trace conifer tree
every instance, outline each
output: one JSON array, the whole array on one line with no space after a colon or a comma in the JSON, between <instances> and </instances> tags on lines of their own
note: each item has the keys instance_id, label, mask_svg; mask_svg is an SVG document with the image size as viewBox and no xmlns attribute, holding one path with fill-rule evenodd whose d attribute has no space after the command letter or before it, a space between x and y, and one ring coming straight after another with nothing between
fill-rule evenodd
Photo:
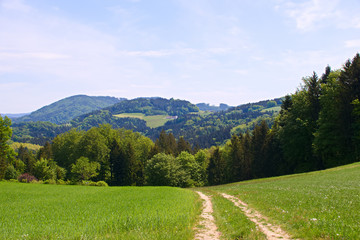
<instances>
[{"instance_id":1,"label":"conifer tree","mask_svg":"<svg viewBox=\"0 0 360 240\"><path fill-rule=\"evenodd\" d=\"M211 185L216 185L220 184L225 183L225 172L226 164L224 159L221 154L219 147L216 147L213 153L210 158L208 169L208 183Z\"/></svg>"},{"instance_id":2,"label":"conifer tree","mask_svg":"<svg viewBox=\"0 0 360 240\"><path fill-rule=\"evenodd\" d=\"M243 180L242 171L243 165L242 167L243 161L243 151L240 140L241 138L241 134L240 137L234 134L231 139L231 143L230 148L231 146L230 155L230 161L231 161L229 165L230 169L229 168L230 181L234 181L232 182Z\"/></svg>"},{"instance_id":3,"label":"conifer tree","mask_svg":"<svg viewBox=\"0 0 360 240\"><path fill-rule=\"evenodd\" d=\"M267 137L269 130L269 128L264 120L263 120L260 125L258 125L254 128L253 133L252 142L251 146L252 146L253 168L253 173L255 178L260 178L265 176L265 162L266 158L265 151L265 146Z\"/></svg>"}]
</instances>

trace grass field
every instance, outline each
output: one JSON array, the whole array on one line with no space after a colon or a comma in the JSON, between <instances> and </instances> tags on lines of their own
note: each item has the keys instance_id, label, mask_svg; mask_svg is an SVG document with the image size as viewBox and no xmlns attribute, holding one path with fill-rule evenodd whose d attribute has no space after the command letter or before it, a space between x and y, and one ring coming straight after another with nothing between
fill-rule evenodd
<instances>
[{"instance_id":1,"label":"grass field","mask_svg":"<svg viewBox=\"0 0 360 240\"><path fill-rule=\"evenodd\" d=\"M261 112L269 112L273 111L277 113L280 112L281 108L280 106L275 106L275 107L263 109Z\"/></svg>"},{"instance_id":2,"label":"grass field","mask_svg":"<svg viewBox=\"0 0 360 240\"><path fill-rule=\"evenodd\" d=\"M297 239L359 239L360 233L360 164L357 163L323 171L272 178L262 179L231 184L213 187L203 188L204 191L213 192L224 192L237 197L249 204L250 207L260 211L263 215L268 216L273 223L280 225ZM242 225L237 224L243 220L238 220L234 223L227 219L219 219L219 225L228 225L227 230L229 236L237 234L242 231L246 234L250 234L252 230L243 229ZM235 211L230 209L235 207L228 206L225 210L222 207L216 211ZM238 226L239 229L231 230L229 226ZM258 239L258 237L250 238L247 239Z\"/></svg>"},{"instance_id":3,"label":"grass field","mask_svg":"<svg viewBox=\"0 0 360 240\"><path fill-rule=\"evenodd\" d=\"M162 126L168 121L172 120L170 119L165 118L169 116L165 115L160 115L146 116L145 114L139 113L124 113L122 114L114 115L115 117L124 118L138 118L146 121L146 125L151 128L154 128Z\"/></svg>"},{"instance_id":4,"label":"grass field","mask_svg":"<svg viewBox=\"0 0 360 240\"><path fill-rule=\"evenodd\" d=\"M165 187L90 187L16 183L0 182L0 239L189 239L193 237L192 227L200 211L201 203L192 191L184 189Z\"/></svg>"}]
</instances>

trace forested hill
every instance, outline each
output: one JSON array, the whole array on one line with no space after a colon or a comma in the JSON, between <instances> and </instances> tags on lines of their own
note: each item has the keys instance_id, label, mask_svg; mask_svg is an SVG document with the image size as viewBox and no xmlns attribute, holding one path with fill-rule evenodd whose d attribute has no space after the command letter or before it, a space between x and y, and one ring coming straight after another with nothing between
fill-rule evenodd
<instances>
[{"instance_id":1,"label":"forested hill","mask_svg":"<svg viewBox=\"0 0 360 240\"><path fill-rule=\"evenodd\" d=\"M222 103L221 102L219 106L214 106L207 103L199 103L195 105L202 111L215 111L213 112L220 111L225 111L232 107L232 106L227 105L227 104Z\"/></svg>"},{"instance_id":2,"label":"forested hill","mask_svg":"<svg viewBox=\"0 0 360 240\"><path fill-rule=\"evenodd\" d=\"M197 112L199 111L198 107L188 101L184 100L172 99L174 98L168 99L162 98L138 98L131 100L123 101L112 106L106 108L103 110L109 110L113 115L117 114L126 113L142 113L146 115L163 115L178 116L186 114L193 112Z\"/></svg>"},{"instance_id":3,"label":"forested hill","mask_svg":"<svg viewBox=\"0 0 360 240\"><path fill-rule=\"evenodd\" d=\"M93 96L79 95L75 95L58 101L49 105L43 107L35 111L28 115L18 118L17 118L12 121L16 123L23 122L27 122L46 121L57 124L67 123L74 118L83 114L96 110L104 108L122 101L123 99L119 99L114 97L102 96Z\"/></svg>"},{"instance_id":4,"label":"forested hill","mask_svg":"<svg viewBox=\"0 0 360 240\"><path fill-rule=\"evenodd\" d=\"M157 139L162 130L172 134L177 138L181 136L185 137L193 146L208 147L223 143L230 138L232 134L236 133L245 132L253 129L255 125L264 119L271 126L280 108L282 99L267 100L255 103L250 103L230 108L225 111L199 111L198 107L188 101L159 98L139 98L131 100L124 100L114 105L79 116L70 121L70 124L63 125L59 125L41 122L14 123L12 127L13 129L13 140L19 142L26 142L35 143L43 145L46 141L50 141L58 134L66 131L72 128L77 128L83 130L87 130L100 124L109 124L114 128L123 128L133 130L139 132L153 140ZM158 121L156 127L149 125L149 119Z\"/></svg>"},{"instance_id":5,"label":"forested hill","mask_svg":"<svg viewBox=\"0 0 360 240\"><path fill-rule=\"evenodd\" d=\"M146 116L159 116L173 118L177 118L190 113L196 113L200 111L195 105L187 101L183 100L159 98L138 98L130 100L126 100L106 108L82 115L74 119L71 123L73 126L85 130L100 124L109 124L116 128L124 128L134 130L139 132L146 133L150 128L146 125L146 121L132 116L124 117L116 117L121 114L142 114Z\"/></svg>"}]
</instances>

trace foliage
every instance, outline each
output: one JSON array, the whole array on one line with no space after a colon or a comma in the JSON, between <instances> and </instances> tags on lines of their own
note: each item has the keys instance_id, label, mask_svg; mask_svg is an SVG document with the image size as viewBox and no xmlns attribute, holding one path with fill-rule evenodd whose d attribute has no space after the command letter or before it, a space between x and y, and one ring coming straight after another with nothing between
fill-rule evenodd
<instances>
[{"instance_id":1,"label":"foliage","mask_svg":"<svg viewBox=\"0 0 360 240\"><path fill-rule=\"evenodd\" d=\"M0 180L4 178L6 169L7 169L7 166L13 158L14 154L13 150L10 146L8 142L12 136L11 121L6 115L3 119L1 115L0 116Z\"/></svg>"},{"instance_id":2,"label":"foliage","mask_svg":"<svg viewBox=\"0 0 360 240\"><path fill-rule=\"evenodd\" d=\"M43 145L47 142L53 139L59 134L63 133L71 129L71 126L65 124L61 125L57 125L53 123L47 122L41 122L24 122L14 123L12 126L13 131L13 135L12 140L16 142L26 143L30 143L38 145Z\"/></svg>"},{"instance_id":3,"label":"foliage","mask_svg":"<svg viewBox=\"0 0 360 240\"><path fill-rule=\"evenodd\" d=\"M25 174L21 174L18 178L18 181L21 182L26 182L28 183L39 180L37 178L33 176L28 173L23 173Z\"/></svg>"},{"instance_id":4,"label":"foliage","mask_svg":"<svg viewBox=\"0 0 360 240\"><path fill-rule=\"evenodd\" d=\"M35 122L37 123L19 123L15 124L13 141L38 143L44 145L46 141L49 141L59 134L67 131L72 127L82 130L88 130L101 124L109 124L114 128L124 128L142 133L155 141L162 130L172 134L178 139L182 136L193 146L206 147L210 147L214 145L222 144L231 137L231 134L243 133L254 128L255 125L266 119L267 123L272 126L273 118L278 112L267 107L272 104L267 101L241 105L235 108L229 108L225 111L221 111L213 113L209 112L205 114L199 111L197 107L186 101L170 99L154 98L149 99L143 98L139 99L127 100L113 106L82 115L73 119L70 124L58 125L53 125L49 123ZM161 116L173 116L175 119L168 121ZM281 104L281 99L270 100L277 104ZM115 116L122 116L121 118Z\"/></svg>"},{"instance_id":5,"label":"foliage","mask_svg":"<svg viewBox=\"0 0 360 240\"><path fill-rule=\"evenodd\" d=\"M34 153L38 151L39 151L42 146L40 145L28 143L14 142L13 141L10 145L14 150L16 153L21 146L28 149L29 150L30 150Z\"/></svg>"},{"instance_id":6,"label":"foliage","mask_svg":"<svg viewBox=\"0 0 360 240\"><path fill-rule=\"evenodd\" d=\"M16 171L15 167L12 165L8 165L5 171L4 179L8 180L13 179L17 179L17 178L19 175L18 171Z\"/></svg>"},{"instance_id":7,"label":"foliage","mask_svg":"<svg viewBox=\"0 0 360 240\"><path fill-rule=\"evenodd\" d=\"M79 157L81 158L77 159L75 164L72 164L71 171L75 179L80 180L88 180L91 178L95 177L99 174L98 171L100 168L100 164L97 162L90 162L88 158L84 157Z\"/></svg>"},{"instance_id":8,"label":"foliage","mask_svg":"<svg viewBox=\"0 0 360 240\"><path fill-rule=\"evenodd\" d=\"M148 161L145 167L145 176L147 184L151 186L184 186L190 181L190 177L186 173L185 171L181 169L181 166L174 156L163 153L159 153L152 158Z\"/></svg>"}]
</instances>

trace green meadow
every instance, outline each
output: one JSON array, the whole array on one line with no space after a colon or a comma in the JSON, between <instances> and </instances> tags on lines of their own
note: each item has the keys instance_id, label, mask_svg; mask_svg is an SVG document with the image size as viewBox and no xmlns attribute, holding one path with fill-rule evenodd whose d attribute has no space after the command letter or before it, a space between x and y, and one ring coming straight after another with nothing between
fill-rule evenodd
<instances>
[{"instance_id":1,"label":"green meadow","mask_svg":"<svg viewBox=\"0 0 360 240\"><path fill-rule=\"evenodd\" d=\"M193 228L196 224L201 210L201 201L192 190L168 187L97 187L0 182L0 239L194 239ZM353 164L322 171L255 180L197 189L212 197L215 220L223 239L265 239L264 235L258 231L257 227L236 207L228 200L221 197L219 193L226 193L237 197L267 217L270 223L279 225L296 239L357 239L360 234L360 163Z\"/></svg>"},{"instance_id":2,"label":"green meadow","mask_svg":"<svg viewBox=\"0 0 360 240\"><path fill-rule=\"evenodd\" d=\"M220 212L224 213L234 211L235 206L227 204L217 204L218 200L218 193L223 192L238 197L252 208L257 210L269 218L271 222L279 225L296 239L359 239L360 233L360 163L353 164L322 171L301 174L255 180L212 187L203 188L204 191L215 195L215 216L218 215L217 219L220 230L224 232L226 239L236 239L232 236L247 236L246 239L262 239L262 237L257 235L253 236L253 228L240 224L245 220L241 219L227 218L222 218Z\"/></svg>"},{"instance_id":3,"label":"green meadow","mask_svg":"<svg viewBox=\"0 0 360 240\"><path fill-rule=\"evenodd\" d=\"M0 182L0 239L193 239L192 227L197 223L195 221L200 212L201 204L195 193L189 190L169 187L96 187L32 184Z\"/></svg>"},{"instance_id":4,"label":"green meadow","mask_svg":"<svg viewBox=\"0 0 360 240\"><path fill-rule=\"evenodd\" d=\"M141 113L125 113L121 114L114 115L115 117L124 118L138 118L143 120L146 121L146 125L151 128L156 128L164 125L166 122L171 120L172 119L167 119L168 115L156 115L146 116L145 114Z\"/></svg>"}]
</instances>

